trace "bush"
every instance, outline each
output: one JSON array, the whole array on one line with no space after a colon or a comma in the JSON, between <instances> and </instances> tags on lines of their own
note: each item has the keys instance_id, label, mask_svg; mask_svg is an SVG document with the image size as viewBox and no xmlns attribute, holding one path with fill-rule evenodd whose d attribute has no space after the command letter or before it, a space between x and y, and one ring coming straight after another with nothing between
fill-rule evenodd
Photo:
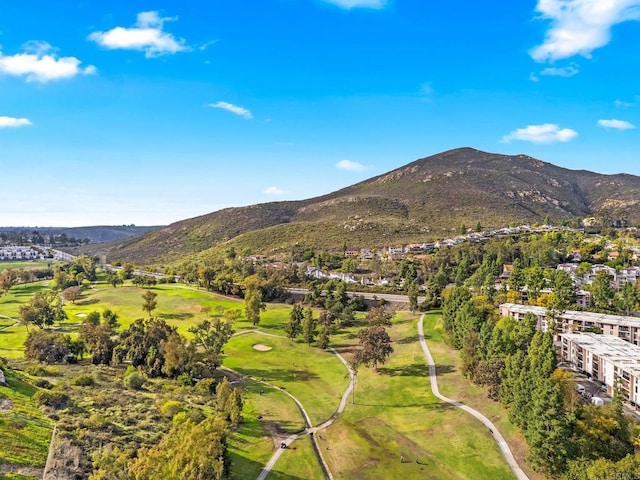
<instances>
[{"instance_id":1,"label":"bush","mask_svg":"<svg viewBox=\"0 0 640 480\"><path fill-rule=\"evenodd\" d=\"M60 370L56 367L47 367L40 365L33 365L26 368L25 371L28 374L32 376L42 377L47 376L51 377L60 375Z\"/></svg>"},{"instance_id":2,"label":"bush","mask_svg":"<svg viewBox=\"0 0 640 480\"><path fill-rule=\"evenodd\" d=\"M53 384L47 380L43 378L37 378L33 383L35 386L41 388L49 390L53 388Z\"/></svg>"},{"instance_id":3,"label":"bush","mask_svg":"<svg viewBox=\"0 0 640 480\"><path fill-rule=\"evenodd\" d=\"M166 402L161 406L160 411L162 415L168 418L173 418L177 414L184 411L184 408L180 402L171 400Z\"/></svg>"},{"instance_id":4,"label":"bush","mask_svg":"<svg viewBox=\"0 0 640 480\"><path fill-rule=\"evenodd\" d=\"M180 375L177 378L178 383L184 386L193 386L194 381L190 373L186 372L185 372Z\"/></svg>"},{"instance_id":5,"label":"bush","mask_svg":"<svg viewBox=\"0 0 640 480\"><path fill-rule=\"evenodd\" d=\"M197 383L195 387L196 391L202 395L211 395L215 394L216 384L215 379L211 378L206 378L201 380Z\"/></svg>"},{"instance_id":6,"label":"bush","mask_svg":"<svg viewBox=\"0 0 640 480\"><path fill-rule=\"evenodd\" d=\"M77 386L91 386L95 385L95 381L93 377L92 376L88 374L84 374L74 378L72 381L73 384Z\"/></svg>"},{"instance_id":7,"label":"bush","mask_svg":"<svg viewBox=\"0 0 640 480\"><path fill-rule=\"evenodd\" d=\"M130 372L132 373L125 374L124 380L124 384L127 388L135 390L140 390L146 382L146 376L142 374L137 371Z\"/></svg>"},{"instance_id":8,"label":"bush","mask_svg":"<svg viewBox=\"0 0 640 480\"><path fill-rule=\"evenodd\" d=\"M60 392L44 390L40 390L31 397L39 404L50 407L56 409L60 409L66 407L69 401L69 397L65 394Z\"/></svg>"}]
</instances>

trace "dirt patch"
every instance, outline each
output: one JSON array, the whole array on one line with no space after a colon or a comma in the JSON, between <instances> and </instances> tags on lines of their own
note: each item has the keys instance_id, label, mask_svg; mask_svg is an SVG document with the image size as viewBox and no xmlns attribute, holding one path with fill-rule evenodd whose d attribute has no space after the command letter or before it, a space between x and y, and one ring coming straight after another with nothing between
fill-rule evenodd
<instances>
[{"instance_id":1,"label":"dirt patch","mask_svg":"<svg viewBox=\"0 0 640 480\"><path fill-rule=\"evenodd\" d=\"M0 412L4 412L12 410L14 405L13 402L7 399L0 399Z\"/></svg>"},{"instance_id":2,"label":"dirt patch","mask_svg":"<svg viewBox=\"0 0 640 480\"><path fill-rule=\"evenodd\" d=\"M262 351L267 351L272 350L272 347L267 346L263 344L255 344L252 346L255 350Z\"/></svg>"}]
</instances>

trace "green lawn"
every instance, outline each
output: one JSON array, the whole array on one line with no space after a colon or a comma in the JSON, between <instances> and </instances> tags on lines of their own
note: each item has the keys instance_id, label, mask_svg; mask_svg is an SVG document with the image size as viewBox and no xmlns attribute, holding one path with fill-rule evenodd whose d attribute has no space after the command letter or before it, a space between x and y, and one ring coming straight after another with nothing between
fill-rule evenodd
<instances>
[{"instance_id":1,"label":"green lawn","mask_svg":"<svg viewBox=\"0 0 640 480\"><path fill-rule=\"evenodd\" d=\"M19 373L11 370L6 370L8 386L0 386L0 402L5 403L5 408L0 410L0 464L6 463L39 467L44 467L53 427L52 421L48 419L31 399L37 389L29 384Z\"/></svg>"},{"instance_id":2,"label":"green lawn","mask_svg":"<svg viewBox=\"0 0 640 480\"><path fill-rule=\"evenodd\" d=\"M317 424L329 418L336 410L349 381L346 375L346 369L336 356L329 352L285 339L249 333L232 338L225 348L224 365L242 373L255 377L284 388L297 398L304 406L313 424ZM263 344L272 350L261 352L252 347L256 344Z\"/></svg>"},{"instance_id":3,"label":"green lawn","mask_svg":"<svg viewBox=\"0 0 640 480\"><path fill-rule=\"evenodd\" d=\"M513 479L513 475L488 431L478 421L461 411L442 403L431 394L427 374L427 368L416 335L416 317L406 314L398 314L390 333L394 342L395 351L378 373L362 367L359 373L354 405L349 405L344 414L335 424L319 434L319 440L335 478L350 479L424 478L431 479ZM405 462L399 462L403 455Z\"/></svg>"},{"instance_id":4,"label":"green lawn","mask_svg":"<svg viewBox=\"0 0 640 480\"><path fill-rule=\"evenodd\" d=\"M494 423L504 437L518 463L532 480L543 479L544 477L530 468L526 461L528 450L525 439L517 428L508 421L508 412L499 402L495 402L487 398L485 389L473 384L462 376L460 353L446 344L443 339L444 330L440 312L432 312L425 315L424 326L425 336L435 362L439 365L447 366L438 376L438 383L441 394L462 402L481 412Z\"/></svg>"},{"instance_id":5,"label":"green lawn","mask_svg":"<svg viewBox=\"0 0 640 480\"><path fill-rule=\"evenodd\" d=\"M46 269L61 263L53 260L36 260L34 261L4 261L0 262L0 271L7 269L16 269L33 270Z\"/></svg>"}]
</instances>

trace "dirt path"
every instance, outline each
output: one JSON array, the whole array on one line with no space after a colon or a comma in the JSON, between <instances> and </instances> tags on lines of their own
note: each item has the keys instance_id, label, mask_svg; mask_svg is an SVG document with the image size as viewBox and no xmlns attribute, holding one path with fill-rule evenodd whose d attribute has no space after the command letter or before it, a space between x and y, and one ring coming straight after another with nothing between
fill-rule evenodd
<instances>
[{"instance_id":1,"label":"dirt path","mask_svg":"<svg viewBox=\"0 0 640 480\"><path fill-rule=\"evenodd\" d=\"M466 405L442 395L439 391L437 381L436 366L425 339L423 324L424 318L424 313L418 321L418 328L419 338L429 370L429 377L432 393L441 400L465 411L479 420L487 427L499 446L505 459L518 480L529 480L529 478L517 463L510 450L508 445L493 423L481 413Z\"/></svg>"}]
</instances>

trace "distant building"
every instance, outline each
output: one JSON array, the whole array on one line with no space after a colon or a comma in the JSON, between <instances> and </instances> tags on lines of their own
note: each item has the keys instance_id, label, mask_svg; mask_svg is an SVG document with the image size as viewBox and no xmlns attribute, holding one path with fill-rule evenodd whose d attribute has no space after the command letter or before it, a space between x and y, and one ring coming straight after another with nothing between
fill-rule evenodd
<instances>
[{"instance_id":1,"label":"distant building","mask_svg":"<svg viewBox=\"0 0 640 480\"><path fill-rule=\"evenodd\" d=\"M18 261L35 260L41 257L41 253L37 250L31 247L17 246L2 246L0 249L0 261Z\"/></svg>"},{"instance_id":2,"label":"distant building","mask_svg":"<svg viewBox=\"0 0 640 480\"><path fill-rule=\"evenodd\" d=\"M640 347L631 344L617 337L590 333L564 333L559 335L561 340L561 357L562 361L568 362L577 370L606 385L608 393L612 394L617 386L622 389L625 398L635 406L640 405Z\"/></svg>"},{"instance_id":3,"label":"distant building","mask_svg":"<svg viewBox=\"0 0 640 480\"><path fill-rule=\"evenodd\" d=\"M560 319L562 323L561 328L562 332L597 330L603 334L617 337L634 345L640 345L640 317L622 316L589 312L574 311L568 310L562 314ZM499 306L500 314L503 318L510 316L518 320L523 319L525 314L532 313L537 319L537 329L547 332L548 324L547 309L543 307L506 303Z\"/></svg>"}]
</instances>

